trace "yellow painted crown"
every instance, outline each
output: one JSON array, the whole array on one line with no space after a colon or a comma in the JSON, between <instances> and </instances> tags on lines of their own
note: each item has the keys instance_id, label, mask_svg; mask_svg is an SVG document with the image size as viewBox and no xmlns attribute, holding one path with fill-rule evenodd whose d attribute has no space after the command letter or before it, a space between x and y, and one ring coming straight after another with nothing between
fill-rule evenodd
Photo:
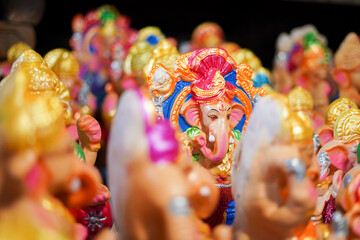
<instances>
[{"instance_id":1,"label":"yellow painted crown","mask_svg":"<svg viewBox=\"0 0 360 240\"><path fill-rule=\"evenodd\" d=\"M342 97L334 101L328 106L326 116L325 123L332 127L333 127L337 119L341 114L342 113L350 109L356 109L358 108L356 104L354 102L347 98Z\"/></svg>"},{"instance_id":2,"label":"yellow painted crown","mask_svg":"<svg viewBox=\"0 0 360 240\"><path fill-rule=\"evenodd\" d=\"M30 50L31 48L30 46L23 42L19 42L11 46L7 52L7 61L12 64L14 62L19 58L21 54L27 50Z\"/></svg>"},{"instance_id":3,"label":"yellow painted crown","mask_svg":"<svg viewBox=\"0 0 360 240\"><path fill-rule=\"evenodd\" d=\"M313 110L314 106L314 103L311 95L310 92L299 86L297 86L291 90L288 95L289 104L292 111L304 111Z\"/></svg>"},{"instance_id":4,"label":"yellow painted crown","mask_svg":"<svg viewBox=\"0 0 360 240\"><path fill-rule=\"evenodd\" d=\"M50 69L55 72L56 75L61 79L64 77L69 77L73 78L78 76L79 72L79 64L74 55L70 51L65 49L58 48L50 51L44 56L44 60L47 64Z\"/></svg>"},{"instance_id":5,"label":"yellow painted crown","mask_svg":"<svg viewBox=\"0 0 360 240\"><path fill-rule=\"evenodd\" d=\"M338 139L343 141L346 143L359 139L360 139L360 110L358 109L353 108L348 110L344 112L340 115L335 123L334 130L334 135L335 139Z\"/></svg>"},{"instance_id":6,"label":"yellow painted crown","mask_svg":"<svg viewBox=\"0 0 360 240\"><path fill-rule=\"evenodd\" d=\"M38 152L46 152L52 150L57 144L58 140L63 132L64 128L63 117L64 108L57 96L50 92L39 95L32 94L28 87L29 83L27 70L21 65L16 72L10 76L9 83L0 89L0 127L5 135L5 141L9 150L21 151L31 148Z\"/></svg>"}]
</instances>

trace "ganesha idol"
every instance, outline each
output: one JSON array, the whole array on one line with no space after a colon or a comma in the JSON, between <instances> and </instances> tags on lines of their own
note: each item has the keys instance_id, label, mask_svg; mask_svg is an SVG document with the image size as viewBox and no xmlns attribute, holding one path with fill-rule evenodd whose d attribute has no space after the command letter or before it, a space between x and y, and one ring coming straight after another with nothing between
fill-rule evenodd
<instances>
[{"instance_id":1,"label":"ganesha idol","mask_svg":"<svg viewBox=\"0 0 360 240\"><path fill-rule=\"evenodd\" d=\"M12 72L0 90L0 130L1 134L0 153L1 178L0 191L0 239L25 239L30 238L35 240L50 239L71 239L76 240L85 239L87 229L77 224L67 209L81 207L89 203L90 199L96 196L96 183L100 180L100 176L96 169L79 161L74 153L74 142L67 133L63 120L64 108L54 91L47 91L37 94L29 87L28 65L19 65L16 71Z\"/></svg>"},{"instance_id":2,"label":"ganesha idol","mask_svg":"<svg viewBox=\"0 0 360 240\"><path fill-rule=\"evenodd\" d=\"M161 63L166 67L171 68L174 64L175 60L179 57L179 53L175 45L168 39L164 39L164 37L159 29L155 27L147 27L139 31L139 40L131 47L130 51L125 60L124 70L126 74L120 81L120 87L116 88L117 84L109 85L106 86L107 94L102 106L102 117L108 127L110 127L116 112L117 103L119 95L125 90L144 85L146 83L149 72L156 63ZM155 46L150 46L149 40Z\"/></svg>"},{"instance_id":3,"label":"ganesha idol","mask_svg":"<svg viewBox=\"0 0 360 240\"><path fill-rule=\"evenodd\" d=\"M70 40L70 44L76 57L80 64L80 76L83 81L88 84L92 93L96 96L98 105L100 106L105 96L105 85L110 79L121 74L122 62L130 46L136 39L136 31L130 28L130 20L125 16L121 15L115 7L110 5L104 5L89 12L84 16L80 14L76 15L73 19L72 26L74 33Z\"/></svg>"},{"instance_id":4,"label":"ganesha idol","mask_svg":"<svg viewBox=\"0 0 360 240\"><path fill-rule=\"evenodd\" d=\"M330 56L330 52L328 48L317 39L315 33L309 33L304 36L304 48L300 64L297 69L292 75L296 84L301 86L310 92L314 101L314 109L325 116L326 110L329 103L329 97L332 90L328 80L329 76Z\"/></svg>"},{"instance_id":5,"label":"ganesha idol","mask_svg":"<svg viewBox=\"0 0 360 240\"><path fill-rule=\"evenodd\" d=\"M147 92L139 89L126 90L120 98L116 114L110 135L107 154L108 178L109 185L112 195L112 207L117 233L116 239L128 240L135 239L157 239L161 240L178 239L221 239L216 233L212 234L210 228L199 219L209 217L217 206L219 194L218 189L214 186L215 181L206 169L192 164L192 157L183 150L176 137L176 133L168 121L158 118L150 97Z\"/></svg>"},{"instance_id":6,"label":"ganesha idol","mask_svg":"<svg viewBox=\"0 0 360 240\"><path fill-rule=\"evenodd\" d=\"M332 219L335 209L335 199L344 176L348 171L359 164L360 160L360 152L358 147L360 140L360 110L356 108L352 108L341 113L338 117L334 125L334 134L333 132L334 139L328 142L323 146L322 146L317 155L317 159L321 168L320 171L320 180L318 187L319 196L314 214L313 221L322 221L327 223Z\"/></svg>"},{"instance_id":7,"label":"ganesha idol","mask_svg":"<svg viewBox=\"0 0 360 240\"><path fill-rule=\"evenodd\" d=\"M79 79L79 70L80 66L73 53L68 50L59 48L50 51L44 56L44 60L48 65L48 66L59 78L70 92L70 106L73 114L79 113L77 115L87 114L94 115L96 108L96 101L95 97L91 93L88 85ZM78 116L74 119L77 120Z\"/></svg>"},{"instance_id":8,"label":"ganesha idol","mask_svg":"<svg viewBox=\"0 0 360 240\"><path fill-rule=\"evenodd\" d=\"M0 88L4 95L8 88L18 81L16 77L20 71L25 79L21 86L25 88L17 91L27 91L28 94L46 98L45 97L50 94L59 101L61 113L59 117L66 121L60 123L74 139L74 135L78 138L80 145L73 140L68 140L73 148L73 152L84 162L94 165L98 151L100 147L101 132L100 127L95 119L88 115L82 115L75 125L75 129L71 129L67 123L67 113L70 107L68 102L69 94L63 83L59 79L54 72L49 69L46 62L41 58L42 57L31 49L22 54L18 60L16 60L9 75L5 78ZM97 209L101 208L104 214L108 214L106 223L107 227L113 223L110 215L109 203L105 201L109 199L109 193L106 187L100 184L100 179L94 187L96 188L96 194L93 199L87 199L87 205L85 209L89 214L92 212L101 212ZM88 234L91 237L97 229L102 227L103 222L99 225L89 229ZM37 108L30 109L35 115L37 112ZM80 222L87 226L87 222L82 219ZM44 115L44 121L52 117ZM54 128L57 126L51 126ZM88 168L94 168L92 166ZM75 210L71 212L77 212Z\"/></svg>"},{"instance_id":9,"label":"ganesha idol","mask_svg":"<svg viewBox=\"0 0 360 240\"><path fill-rule=\"evenodd\" d=\"M266 92L261 88L254 88L250 79L252 74L251 68L245 64L237 65L224 49L218 48L207 48L183 54L176 60L174 69L169 69L160 64L156 64L150 72L148 82L151 95L156 106L160 118L168 119L175 128L183 142L186 149L192 154L194 163L208 169L215 179L220 190L220 199L218 207L214 214L206 220L212 227L220 223L231 223L233 219L233 205L231 191L231 177L232 153L241 136L241 132L245 129L255 102Z\"/></svg>"},{"instance_id":10,"label":"ganesha idol","mask_svg":"<svg viewBox=\"0 0 360 240\"><path fill-rule=\"evenodd\" d=\"M246 131L243 135L240 143L235 149L233 170L233 187L232 191L236 202L236 215L233 230L236 239L276 240L283 239L317 239L317 232L313 225L309 223L316 201L315 182L318 177L318 169L316 162L312 160L313 152L311 121L307 116L301 117L289 109L286 97L276 94L270 94L260 99L253 111Z\"/></svg>"}]
</instances>

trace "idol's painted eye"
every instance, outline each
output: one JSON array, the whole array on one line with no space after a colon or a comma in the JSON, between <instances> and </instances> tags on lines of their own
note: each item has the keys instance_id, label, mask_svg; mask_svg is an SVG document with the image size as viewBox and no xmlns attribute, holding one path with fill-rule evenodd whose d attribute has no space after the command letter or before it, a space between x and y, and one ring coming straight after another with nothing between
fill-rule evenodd
<instances>
[{"instance_id":1,"label":"idol's painted eye","mask_svg":"<svg viewBox=\"0 0 360 240\"><path fill-rule=\"evenodd\" d=\"M231 114L228 114L227 117L228 121L231 117Z\"/></svg>"},{"instance_id":2,"label":"idol's painted eye","mask_svg":"<svg viewBox=\"0 0 360 240\"><path fill-rule=\"evenodd\" d=\"M208 116L211 120L215 120L218 119L218 116L214 115L208 115Z\"/></svg>"}]
</instances>

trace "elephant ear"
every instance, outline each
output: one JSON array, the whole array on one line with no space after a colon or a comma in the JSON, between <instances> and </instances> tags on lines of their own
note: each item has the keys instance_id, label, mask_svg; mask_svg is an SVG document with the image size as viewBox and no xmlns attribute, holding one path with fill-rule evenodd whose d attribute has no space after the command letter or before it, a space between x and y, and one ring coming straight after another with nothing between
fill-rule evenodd
<instances>
[{"instance_id":1,"label":"elephant ear","mask_svg":"<svg viewBox=\"0 0 360 240\"><path fill-rule=\"evenodd\" d=\"M339 85L343 87L347 87L350 86L351 82L346 72L342 70L335 70L331 73L333 77L333 78Z\"/></svg>"},{"instance_id":2,"label":"elephant ear","mask_svg":"<svg viewBox=\"0 0 360 240\"><path fill-rule=\"evenodd\" d=\"M334 130L325 128L323 129L318 133L320 139L320 143L322 147L323 146L334 139L333 135L333 131Z\"/></svg>"},{"instance_id":3,"label":"elephant ear","mask_svg":"<svg viewBox=\"0 0 360 240\"><path fill-rule=\"evenodd\" d=\"M352 168L352 164L349 160L347 154L347 150L344 146L340 145L338 145L330 149L326 150L330 159L331 165L332 165L338 169L344 171L342 172L347 172L348 170Z\"/></svg>"},{"instance_id":4,"label":"elephant ear","mask_svg":"<svg viewBox=\"0 0 360 240\"><path fill-rule=\"evenodd\" d=\"M241 104L237 103L233 103L231 111L231 129L234 129L241 120L243 116L245 113L245 109Z\"/></svg>"},{"instance_id":5,"label":"elephant ear","mask_svg":"<svg viewBox=\"0 0 360 240\"><path fill-rule=\"evenodd\" d=\"M190 101L185 102L182 106L180 110L180 114L184 117L187 123L194 127L195 126L200 127L200 113L199 104L195 101L192 99L188 100Z\"/></svg>"}]
</instances>

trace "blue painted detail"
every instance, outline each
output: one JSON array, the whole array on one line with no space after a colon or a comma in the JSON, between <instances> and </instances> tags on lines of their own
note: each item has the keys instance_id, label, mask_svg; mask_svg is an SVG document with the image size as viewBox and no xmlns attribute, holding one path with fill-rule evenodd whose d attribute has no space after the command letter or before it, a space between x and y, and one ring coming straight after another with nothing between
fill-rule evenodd
<instances>
[{"instance_id":1,"label":"blue painted detail","mask_svg":"<svg viewBox=\"0 0 360 240\"><path fill-rule=\"evenodd\" d=\"M168 97L163 103L163 114L165 119L170 119L170 114L175 100L178 95L185 87L190 85L192 83L190 82L180 81L176 84L173 94ZM192 97L192 96L190 93L186 99L186 101Z\"/></svg>"},{"instance_id":2,"label":"blue painted detail","mask_svg":"<svg viewBox=\"0 0 360 240\"><path fill-rule=\"evenodd\" d=\"M228 207L226 211L226 219L225 224L228 225L232 225L234 221L235 215L235 200L231 201L228 205Z\"/></svg>"},{"instance_id":3,"label":"blue painted detail","mask_svg":"<svg viewBox=\"0 0 360 240\"><path fill-rule=\"evenodd\" d=\"M259 73L255 75L253 79L254 85L253 85L255 88L260 87L265 84L268 84L269 86L270 82L268 76L264 73Z\"/></svg>"},{"instance_id":4,"label":"blue painted detail","mask_svg":"<svg viewBox=\"0 0 360 240\"><path fill-rule=\"evenodd\" d=\"M236 70L234 70L230 72L224 76L225 81L230 83L237 87L239 87L236 84Z\"/></svg>"},{"instance_id":5,"label":"blue painted detail","mask_svg":"<svg viewBox=\"0 0 360 240\"><path fill-rule=\"evenodd\" d=\"M157 37L158 36L152 35L151 35L147 37L146 40L150 45L155 46L158 44L159 40Z\"/></svg>"},{"instance_id":6,"label":"blue painted detail","mask_svg":"<svg viewBox=\"0 0 360 240\"><path fill-rule=\"evenodd\" d=\"M106 95L105 86L107 82L107 80L102 78L98 73L94 72L87 71L84 76L83 79L83 81L87 83L90 87L90 91L93 93L97 100L97 106L102 106L102 103Z\"/></svg>"}]
</instances>

